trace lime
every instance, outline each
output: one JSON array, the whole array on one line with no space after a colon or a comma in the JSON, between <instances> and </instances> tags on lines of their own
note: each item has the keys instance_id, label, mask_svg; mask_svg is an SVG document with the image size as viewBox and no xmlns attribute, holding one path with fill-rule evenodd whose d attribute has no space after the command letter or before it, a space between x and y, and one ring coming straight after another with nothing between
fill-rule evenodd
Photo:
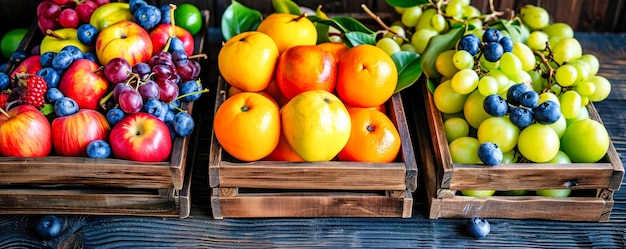
<instances>
[{"instance_id":1,"label":"lime","mask_svg":"<svg viewBox=\"0 0 626 249\"><path fill-rule=\"evenodd\" d=\"M1 40L0 42L0 46L2 54L5 58L10 58L13 53L17 48L28 30L25 28L17 28L9 31L5 34L3 35Z\"/></svg>"},{"instance_id":2,"label":"lime","mask_svg":"<svg viewBox=\"0 0 626 249\"><path fill-rule=\"evenodd\" d=\"M202 15L199 9L195 5L187 3L179 4L174 12L174 16L175 24L185 29L191 33L191 35L195 35L201 30L202 26Z\"/></svg>"}]
</instances>

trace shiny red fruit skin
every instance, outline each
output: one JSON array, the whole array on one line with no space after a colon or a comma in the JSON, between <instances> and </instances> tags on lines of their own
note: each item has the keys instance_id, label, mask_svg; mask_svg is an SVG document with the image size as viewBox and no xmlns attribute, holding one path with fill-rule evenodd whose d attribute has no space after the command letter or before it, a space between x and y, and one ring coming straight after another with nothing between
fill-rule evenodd
<instances>
[{"instance_id":1,"label":"shiny red fruit skin","mask_svg":"<svg viewBox=\"0 0 626 249\"><path fill-rule=\"evenodd\" d=\"M10 118L6 117L4 114L0 114L0 156L29 157L41 157L49 155L52 149L51 132L51 128L50 124L44 115L36 108L30 105L21 105L6 111Z\"/></svg>"},{"instance_id":2,"label":"shiny red fruit skin","mask_svg":"<svg viewBox=\"0 0 626 249\"><path fill-rule=\"evenodd\" d=\"M107 140L110 132L110 127L104 115L97 111L89 109L80 109L77 113L62 117L55 118L52 123L52 141L55 152L59 155L64 156L86 156L86 148L91 141L98 140Z\"/></svg>"},{"instance_id":3,"label":"shiny red fruit skin","mask_svg":"<svg viewBox=\"0 0 626 249\"><path fill-rule=\"evenodd\" d=\"M109 138L109 142L111 146L112 153L115 158L146 162L159 162L166 161L170 155L172 147L172 140L169 129L165 123L151 114L143 112L136 113L127 115L115 125L111 131Z\"/></svg>"},{"instance_id":4,"label":"shiny red fruit skin","mask_svg":"<svg viewBox=\"0 0 626 249\"><path fill-rule=\"evenodd\" d=\"M172 28L170 24L158 24L150 33L150 38L153 45L153 49L154 53L156 53L163 50L171 33ZM194 39L192 35L186 30L178 26L177 25L175 29L176 35L183 43L184 49L188 55L192 55L194 51Z\"/></svg>"}]
</instances>

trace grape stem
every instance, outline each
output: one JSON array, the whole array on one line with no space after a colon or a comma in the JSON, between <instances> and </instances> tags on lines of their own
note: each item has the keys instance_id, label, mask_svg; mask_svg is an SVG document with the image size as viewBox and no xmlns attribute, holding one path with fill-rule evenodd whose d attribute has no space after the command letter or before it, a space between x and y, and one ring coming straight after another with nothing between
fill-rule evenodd
<instances>
[{"instance_id":1,"label":"grape stem","mask_svg":"<svg viewBox=\"0 0 626 249\"><path fill-rule=\"evenodd\" d=\"M405 36L397 34L397 33L390 29L390 27L383 22L381 17L372 12L365 4L361 4L361 8L371 17L376 20L376 22L385 30L382 32L389 32L393 34L393 38L400 38L404 40L405 41L410 41Z\"/></svg>"},{"instance_id":2,"label":"grape stem","mask_svg":"<svg viewBox=\"0 0 626 249\"><path fill-rule=\"evenodd\" d=\"M556 64L552 58L552 51L549 45L549 42L546 42L546 51L548 51L548 56L544 55L541 51L537 51L533 50L533 52L541 61L541 63L537 65L538 69L542 70L541 69L541 65L542 63L545 67L547 71L548 75L547 80L548 80L547 85L545 90L544 88L544 92L551 88L552 87L553 79L556 69L555 69L550 65L550 61L552 61ZM558 67L558 62L557 65Z\"/></svg>"}]
</instances>

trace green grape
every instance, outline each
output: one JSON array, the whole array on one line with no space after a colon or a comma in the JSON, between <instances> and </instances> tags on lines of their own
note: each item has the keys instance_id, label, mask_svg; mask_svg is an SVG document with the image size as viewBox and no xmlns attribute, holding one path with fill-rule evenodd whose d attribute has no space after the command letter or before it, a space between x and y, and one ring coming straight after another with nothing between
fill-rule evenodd
<instances>
[{"instance_id":1,"label":"green grape","mask_svg":"<svg viewBox=\"0 0 626 249\"><path fill-rule=\"evenodd\" d=\"M479 197L489 197L494 195L496 191L497 190L461 190L461 194L464 196Z\"/></svg>"},{"instance_id":2,"label":"green grape","mask_svg":"<svg viewBox=\"0 0 626 249\"><path fill-rule=\"evenodd\" d=\"M523 6L520 10L520 15L523 23L527 25L531 30L540 30L548 26L550 19L549 13L544 8L528 4Z\"/></svg>"},{"instance_id":3,"label":"green grape","mask_svg":"<svg viewBox=\"0 0 626 249\"><path fill-rule=\"evenodd\" d=\"M513 48L512 52L520 61L522 70L526 71L530 71L534 69L536 64L536 60L535 56L532 51L528 46L523 43L518 42L514 42L513 44Z\"/></svg>"},{"instance_id":4,"label":"green grape","mask_svg":"<svg viewBox=\"0 0 626 249\"><path fill-rule=\"evenodd\" d=\"M464 164L482 164L482 161L478 157L478 149L480 145L479 141L475 138L466 136L467 137L460 137L452 141L449 146L451 157L453 163Z\"/></svg>"},{"instance_id":5,"label":"green grape","mask_svg":"<svg viewBox=\"0 0 626 249\"><path fill-rule=\"evenodd\" d=\"M587 106L585 105L589 104L590 100L589 100L588 96L581 96L581 105L583 106Z\"/></svg>"},{"instance_id":6,"label":"green grape","mask_svg":"<svg viewBox=\"0 0 626 249\"><path fill-rule=\"evenodd\" d=\"M478 17L481 15L481 11L477 8L471 5L466 5L462 7L462 11L463 11L462 17L468 20L477 18ZM482 25L482 22L481 23Z\"/></svg>"},{"instance_id":7,"label":"green grape","mask_svg":"<svg viewBox=\"0 0 626 249\"><path fill-rule=\"evenodd\" d=\"M556 70L555 76L556 82L560 85L564 87L570 86L574 84L578 77L578 70L573 66L569 64L567 64L560 67Z\"/></svg>"},{"instance_id":8,"label":"green grape","mask_svg":"<svg viewBox=\"0 0 626 249\"><path fill-rule=\"evenodd\" d=\"M416 51L418 54L422 54L427 46L430 39L436 35L440 34L439 33L433 30L429 29L422 29L418 30L413 34L411 38L411 42L415 47Z\"/></svg>"},{"instance_id":9,"label":"green grape","mask_svg":"<svg viewBox=\"0 0 626 249\"><path fill-rule=\"evenodd\" d=\"M469 125L474 128L478 128L485 119L491 117L484 109L483 104L485 97L479 91L475 91L470 94L465 103L463 109L464 116Z\"/></svg>"},{"instance_id":10,"label":"green grape","mask_svg":"<svg viewBox=\"0 0 626 249\"><path fill-rule=\"evenodd\" d=\"M559 149L556 156L550 160L544 163L559 164L571 164L572 162L568 155L564 152L560 150Z\"/></svg>"},{"instance_id":11,"label":"green grape","mask_svg":"<svg viewBox=\"0 0 626 249\"><path fill-rule=\"evenodd\" d=\"M456 50L448 50L443 52L438 55L435 61L435 69L442 75L446 77L452 77L460 70L458 69L457 69L453 63L453 57L456 52Z\"/></svg>"},{"instance_id":12,"label":"green grape","mask_svg":"<svg viewBox=\"0 0 626 249\"><path fill-rule=\"evenodd\" d=\"M557 121L553 123L548 125L548 126L554 130L559 138L560 139L564 134L567 127L567 122L564 116L562 114Z\"/></svg>"},{"instance_id":13,"label":"green grape","mask_svg":"<svg viewBox=\"0 0 626 249\"><path fill-rule=\"evenodd\" d=\"M520 132L519 128L510 121L508 117L490 117L483 121L478 128L477 135L478 139L480 143L488 142L492 142L498 145L501 149L503 153L507 152L514 149L518 142L518 139Z\"/></svg>"},{"instance_id":14,"label":"green grape","mask_svg":"<svg viewBox=\"0 0 626 249\"><path fill-rule=\"evenodd\" d=\"M490 76L484 76L479 80L478 87L480 94L486 97L492 94L497 94L499 91L499 84L497 80L494 77Z\"/></svg>"},{"instance_id":15,"label":"green grape","mask_svg":"<svg viewBox=\"0 0 626 249\"><path fill-rule=\"evenodd\" d=\"M540 163L546 162L555 157L559 151L560 145L560 141L558 135L553 129L546 125L537 123L534 123L522 130L519 135L517 146L518 150L523 157L533 162Z\"/></svg>"},{"instance_id":16,"label":"green grape","mask_svg":"<svg viewBox=\"0 0 626 249\"><path fill-rule=\"evenodd\" d=\"M594 76L598 73L599 69L599 61L595 55L591 54L583 54L580 59L585 61L588 62L590 68L589 69L590 71L588 77Z\"/></svg>"},{"instance_id":17,"label":"green grape","mask_svg":"<svg viewBox=\"0 0 626 249\"><path fill-rule=\"evenodd\" d=\"M539 31L534 31L529 34L529 35L526 41L526 45L532 50L540 51L544 51L546 48L546 44L549 40L549 36L543 32Z\"/></svg>"},{"instance_id":18,"label":"green grape","mask_svg":"<svg viewBox=\"0 0 626 249\"><path fill-rule=\"evenodd\" d=\"M411 7L404 9L404 10L401 17L401 22L407 27L415 27L423 12L421 7L419 6L413 6L415 7Z\"/></svg>"},{"instance_id":19,"label":"green grape","mask_svg":"<svg viewBox=\"0 0 626 249\"><path fill-rule=\"evenodd\" d=\"M503 154L503 159L501 163L502 164L512 164L517 163L519 159L519 155L516 150L511 150Z\"/></svg>"},{"instance_id":20,"label":"green grape","mask_svg":"<svg viewBox=\"0 0 626 249\"><path fill-rule=\"evenodd\" d=\"M484 58L484 54L483 56L480 56L479 60L481 68L487 71L490 71L498 69L499 67L500 60L493 62L488 61Z\"/></svg>"},{"instance_id":21,"label":"green grape","mask_svg":"<svg viewBox=\"0 0 626 249\"><path fill-rule=\"evenodd\" d=\"M509 79L514 82L517 83L525 83L530 84L532 81L532 79L530 75L526 71L520 70L516 73L511 75L509 75Z\"/></svg>"},{"instance_id":22,"label":"green grape","mask_svg":"<svg viewBox=\"0 0 626 249\"><path fill-rule=\"evenodd\" d=\"M574 30L568 24L564 23L553 23L546 26L546 27L542 29L542 32L546 33L549 37L555 37L570 38L574 37Z\"/></svg>"},{"instance_id":23,"label":"green grape","mask_svg":"<svg viewBox=\"0 0 626 249\"><path fill-rule=\"evenodd\" d=\"M481 19L479 18L472 18L467 20L468 25L470 25L474 26L474 29L470 32L467 33L472 33L478 36L478 34L482 35L482 33L484 33L483 27L483 23Z\"/></svg>"},{"instance_id":24,"label":"green grape","mask_svg":"<svg viewBox=\"0 0 626 249\"><path fill-rule=\"evenodd\" d=\"M502 70L506 75L510 77L515 75L520 71L522 70L522 64L518 57L517 56L511 52L505 52L500 59L500 70Z\"/></svg>"},{"instance_id":25,"label":"green grape","mask_svg":"<svg viewBox=\"0 0 626 249\"><path fill-rule=\"evenodd\" d=\"M553 101L559 105L560 105L560 101L556 95L554 93L550 92L544 92L540 94L539 95L539 99L538 103L540 104L548 100L552 100Z\"/></svg>"},{"instance_id":26,"label":"green grape","mask_svg":"<svg viewBox=\"0 0 626 249\"><path fill-rule=\"evenodd\" d=\"M576 85L588 79L590 72L590 64L586 61L578 59L569 63L567 64L573 66L576 68L577 72L577 78L573 85L575 86Z\"/></svg>"},{"instance_id":27,"label":"green grape","mask_svg":"<svg viewBox=\"0 0 626 249\"><path fill-rule=\"evenodd\" d=\"M563 116L567 119L575 118L578 114L582 107L581 98L579 94L575 91L566 91L560 95L561 111Z\"/></svg>"},{"instance_id":28,"label":"green grape","mask_svg":"<svg viewBox=\"0 0 626 249\"><path fill-rule=\"evenodd\" d=\"M444 122L448 120L449 119L454 118L458 118L465 119L462 111L460 111L456 113L441 113L442 119Z\"/></svg>"},{"instance_id":29,"label":"green grape","mask_svg":"<svg viewBox=\"0 0 626 249\"><path fill-rule=\"evenodd\" d=\"M528 72L529 75L531 79L533 90L537 92L542 92L547 86L547 81L544 77L543 79L543 74L541 70L533 70Z\"/></svg>"},{"instance_id":30,"label":"green grape","mask_svg":"<svg viewBox=\"0 0 626 249\"><path fill-rule=\"evenodd\" d=\"M582 120L588 119L589 118L589 114L587 108L581 108L581 109L576 117L568 119L566 119L566 123L568 127L572 124Z\"/></svg>"},{"instance_id":31,"label":"green grape","mask_svg":"<svg viewBox=\"0 0 626 249\"><path fill-rule=\"evenodd\" d=\"M434 30L434 29L431 25L431 20L433 15L437 14L437 10L434 8L429 8L424 10L416 25L415 26L415 30L427 29Z\"/></svg>"},{"instance_id":32,"label":"green grape","mask_svg":"<svg viewBox=\"0 0 626 249\"><path fill-rule=\"evenodd\" d=\"M561 65L565 63L579 58L582 56L582 48L579 42L574 38L563 38L555 44L552 48L553 53L555 61Z\"/></svg>"},{"instance_id":33,"label":"green grape","mask_svg":"<svg viewBox=\"0 0 626 249\"><path fill-rule=\"evenodd\" d=\"M443 126L444 124L444 129L448 143L450 143L451 142L457 138L462 137L467 137L469 134L469 125L463 118L453 117L455 118L450 118L445 121L444 120Z\"/></svg>"},{"instance_id":34,"label":"green grape","mask_svg":"<svg viewBox=\"0 0 626 249\"><path fill-rule=\"evenodd\" d=\"M452 89L456 92L460 94L468 94L477 89L478 84L479 80L478 74L474 71L470 69L463 69L454 74L452 78L451 83Z\"/></svg>"},{"instance_id":35,"label":"green grape","mask_svg":"<svg viewBox=\"0 0 626 249\"><path fill-rule=\"evenodd\" d=\"M394 9L396 12L397 13L401 15L405 12L406 8L400 7L394 7Z\"/></svg>"},{"instance_id":36,"label":"green grape","mask_svg":"<svg viewBox=\"0 0 626 249\"><path fill-rule=\"evenodd\" d=\"M527 190L507 190L503 193L506 195L513 196L522 196L527 195L529 191Z\"/></svg>"},{"instance_id":37,"label":"green grape","mask_svg":"<svg viewBox=\"0 0 626 249\"><path fill-rule=\"evenodd\" d=\"M501 88L508 85L509 81L509 79L500 69L496 69L488 72L487 75L490 76L494 77L497 80L500 87Z\"/></svg>"},{"instance_id":38,"label":"green grape","mask_svg":"<svg viewBox=\"0 0 626 249\"><path fill-rule=\"evenodd\" d=\"M466 101L469 95L465 95L456 93L451 87L451 80L446 80L438 85L435 89L433 96L435 105L440 112L447 113L457 113L462 111L464 107Z\"/></svg>"},{"instance_id":39,"label":"green grape","mask_svg":"<svg viewBox=\"0 0 626 249\"><path fill-rule=\"evenodd\" d=\"M607 98L611 91L611 85L609 81L604 77L602 76L597 75L587 78L587 82L594 84L595 88L594 94L588 95L590 101L594 102L598 102L602 101Z\"/></svg>"},{"instance_id":40,"label":"green grape","mask_svg":"<svg viewBox=\"0 0 626 249\"><path fill-rule=\"evenodd\" d=\"M471 2L471 0L452 0L458 2L459 2L461 6L470 6Z\"/></svg>"},{"instance_id":41,"label":"green grape","mask_svg":"<svg viewBox=\"0 0 626 249\"><path fill-rule=\"evenodd\" d=\"M457 18L461 18L463 14L463 6L462 2L456 0L452 0L445 8L445 13L450 16L456 17Z\"/></svg>"},{"instance_id":42,"label":"green grape","mask_svg":"<svg viewBox=\"0 0 626 249\"><path fill-rule=\"evenodd\" d=\"M538 189L537 191L536 189L536 194L539 196L555 198L564 198L568 197L571 193L571 189Z\"/></svg>"},{"instance_id":43,"label":"green grape","mask_svg":"<svg viewBox=\"0 0 626 249\"><path fill-rule=\"evenodd\" d=\"M454 53L452 60L454 65L458 70L467 69L472 69L474 65L474 59L472 55L468 52L464 50L459 50Z\"/></svg>"},{"instance_id":44,"label":"green grape","mask_svg":"<svg viewBox=\"0 0 626 249\"><path fill-rule=\"evenodd\" d=\"M481 26L476 26L476 28L471 30L467 30L469 31L465 33L467 34L473 34L477 36L482 43L482 38L484 34L485 30L483 29L482 28L482 22L481 20L477 18L472 20L478 20L479 23L481 23Z\"/></svg>"},{"instance_id":45,"label":"green grape","mask_svg":"<svg viewBox=\"0 0 626 249\"><path fill-rule=\"evenodd\" d=\"M391 56L397 52L401 51L400 46L391 38L386 37L388 38L381 38L376 44L377 47L381 49L390 56Z\"/></svg>"},{"instance_id":46,"label":"green grape","mask_svg":"<svg viewBox=\"0 0 626 249\"><path fill-rule=\"evenodd\" d=\"M431 17L431 21L430 25L433 29L434 30L438 32L443 32L447 27L447 23L445 18L440 14L436 14Z\"/></svg>"},{"instance_id":47,"label":"green grape","mask_svg":"<svg viewBox=\"0 0 626 249\"><path fill-rule=\"evenodd\" d=\"M397 25L393 25L388 28L394 33L390 32L386 32L383 37L386 38L392 38L398 45L402 45L404 42L403 36L404 37L406 37L406 33L404 28L401 26Z\"/></svg>"},{"instance_id":48,"label":"green grape","mask_svg":"<svg viewBox=\"0 0 626 249\"><path fill-rule=\"evenodd\" d=\"M572 162L583 163L595 163L604 157L608 150L610 143L610 139L607 130L600 122L590 119L584 119L569 125L562 139L561 148L570 158Z\"/></svg>"},{"instance_id":49,"label":"green grape","mask_svg":"<svg viewBox=\"0 0 626 249\"><path fill-rule=\"evenodd\" d=\"M401 51L406 51L416 53L416 49L414 45L410 43L405 43L400 46Z\"/></svg>"},{"instance_id":50,"label":"green grape","mask_svg":"<svg viewBox=\"0 0 626 249\"><path fill-rule=\"evenodd\" d=\"M581 96L589 96L594 94L595 90L595 85L592 83L588 81L587 81L577 84L574 88L574 90L578 92Z\"/></svg>"}]
</instances>

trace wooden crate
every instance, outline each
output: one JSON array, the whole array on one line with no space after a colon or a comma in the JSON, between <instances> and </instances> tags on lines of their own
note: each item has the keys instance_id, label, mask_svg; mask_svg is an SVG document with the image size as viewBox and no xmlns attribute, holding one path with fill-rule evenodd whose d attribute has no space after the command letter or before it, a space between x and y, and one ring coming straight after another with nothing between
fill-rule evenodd
<instances>
[{"instance_id":1,"label":"wooden crate","mask_svg":"<svg viewBox=\"0 0 626 249\"><path fill-rule=\"evenodd\" d=\"M528 163L502 164L491 167L480 165L456 164L452 163L441 114L435 107L432 95L422 82L423 101L415 101L418 106L414 115L418 130L430 132L430 136L419 136L419 150L422 160L422 176L430 209L428 218L467 218L474 217L493 218L538 219L574 221L608 221L613 204L613 192L619 189L625 171L620 158L611 142L607 155L600 163L576 163L564 165ZM572 188L572 196L565 198L553 198L537 196L507 196L498 194L485 198L462 196L459 190L470 189L523 190L550 189L551 188ZM591 118L602 121L591 103L588 107Z\"/></svg>"},{"instance_id":2,"label":"wooden crate","mask_svg":"<svg viewBox=\"0 0 626 249\"><path fill-rule=\"evenodd\" d=\"M240 162L223 150L213 133L209 155L209 184L212 189L211 204L214 218L273 217L400 217L407 218L411 216L413 199L411 194L417 187L417 166L400 94L395 94L387 104L387 109L402 138L401 152L396 161L391 163L365 163L333 161L314 163L297 163L270 161ZM220 78L218 82L215 106L215 111L226 98L227 83Z\"/></svg>"},{"instance_id":3,"label":"wooden crate","mask_svg":"<svg viewBox=\"0 0 626 249\"><path fill-rule=\"evenodd\" d=\"M63 214L123 215L188 217L190 210L191 165L187 164L188 151L191 137L176 137L173 142L171 155L169 161L149 163L118 159L94 159L86 157L68 157L51 155L46 157L30 158L0 157L0 214L44 214L48 213ZM34 21L19 48L26 52L43 37ZM202 11L204 20L202 32L195 37L196 53L203 52L209 17L209 11ZM193 103L182 103L181 108L192 114ZM17 62L10 62L7 72L17 66Z\"/></svg>"}]
</instances>

